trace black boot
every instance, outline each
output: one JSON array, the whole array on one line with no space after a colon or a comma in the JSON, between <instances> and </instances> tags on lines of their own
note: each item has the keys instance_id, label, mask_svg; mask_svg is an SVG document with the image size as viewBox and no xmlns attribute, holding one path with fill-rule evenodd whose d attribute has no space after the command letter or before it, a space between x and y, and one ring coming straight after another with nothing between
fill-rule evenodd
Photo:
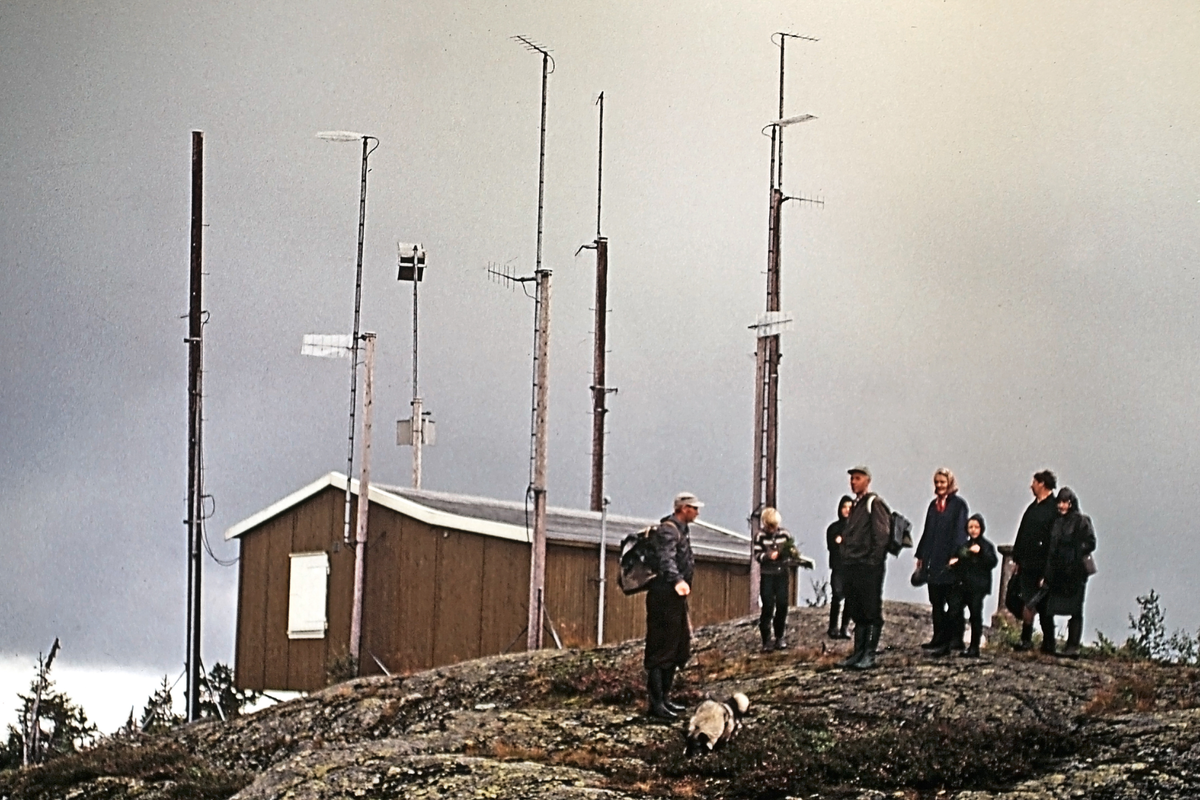
<instances>
[{"instance_id":1,"label":"black boot","mask_svg":"<svg viewBox=\"0 0 1200 800\"><path fill-rule=\"evenodd\" d=\"M769 628L760 629L761 641L762 641L761 652L766 653L771 652L773 649L772 641L770 635Z\"/></svg>"},{"instance_id":2,"label":"black boot","mask_svg":"<svg viewBox=\"0 0 1200 800\"><path fill-rule=\"evenodd\" d=\"M830 601L829 623L827 633L828 638L833 639L848 638L839 635L838 619L841 602L837 600ZM842 633L846 632L844 624L841 629Z\"/></svg>"},{"instance_id":3,"label":"black boot","mask_svg":"<svg viewBox=\"0 0 1200 800\"><path fill-rule=\"evenodd\" d=\"M980 656L980 646L982 635L982 623L971 622L971 639L969 647L966 650L959 653L960 657L977 658Z\"/></svg>"},{"instance_id":4,"label":"black boot","mask_svg":"<svg viewBox=\"0 0 1200 800\"><path fill-rule=\"evenodd\" d=\"M854 649L850 655L846 658L836 662L836 666L847 668L853 668L864 656L867 648L868 638L868 625L856 623L854 630Z\"/></svg>"},{"instance_id":5,"label":"black boot","mask_svg":"<svg viewBox=\"0 0 1200 800\"><path fill-rule=\"evenodd\" d=\"M647 715L655 719L670 720L677 719L679 715L665 707L664 702L663 670L659 668L649 668L648 673L647 685L650 705Z\"/></svg>"},{"instance_id":6,"label":"black boot","mask_svg":"<svg viewBox=\"0 0 1200 800\"><path fill-rule=\"evenodd\" d=\"M867 641L863 656L855 664L851 665L851 669L862 670L873 669L876 665L876 654L882 626L880 623L867 626Z\"/></svg>"},{"instance_id":7,"label":"black boot","mask_svg":"<svg viewBox=\"0 0 1200 800\"><path fill-rule=\"evenodd\" d=\"M835 638L842 640L849 640L851 637L848 631L848 626L845 620L843 618L843 623L838 634Z\"/></svg>"},{"instance_id":8,"label":"black boot","mask_svg":"<svg viewBox=\"0 0 1200 800\"><path fill-rule=\"evenodd\" d=\"M1062 652L1063 656L1074 659L1078 658L1081 651L1082 619L1078 617L1072 616L1068 623L1068 637L1067 642Z\"/></svg>"},{"instance_id":9,"label":"black boot","mask_svg":"<svg viewBox=\"0 0 1200 800\"><path fill-rule=\"evenodd\" d=\"M1033 648L1032 639L1034 629L1032 623L1022 623L1021 639L1018 644L1014 646L1014 650L1021 652L1029 651Z\"/></svg>"},{"instance_id":10,"label":"black boot","mask_svg":"<svg viewBox=\"0 0 1200 800\"><path fill-rule=\"evenodd\" d=\"M685 706L672 702L670 696L676 671L676 666L662 667L663 681L663 705L669 710L677 714L685 710Z\"/></svg>"},{"instance_id":11,"label":"black boot","mask_svg":"<svg viewBox=\"0 0 1200 800\"><path fill-rule=\"evenodd\" d=\"M1040 650L1043 654L1052 655L1056 654L1055 626L1052 617L1043 616L1041 620L1041 626L1043 635L1043 639Z\"/></svg>"}]
</instances>

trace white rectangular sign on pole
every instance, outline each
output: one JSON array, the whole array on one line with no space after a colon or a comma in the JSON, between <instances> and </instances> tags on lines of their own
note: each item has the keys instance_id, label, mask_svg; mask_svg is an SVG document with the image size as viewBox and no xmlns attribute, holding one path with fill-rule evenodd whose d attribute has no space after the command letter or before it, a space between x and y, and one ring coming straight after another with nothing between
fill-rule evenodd
<instances>
[{"instance_id":1,"label":"white rectangular sign on pole","mask_svg":"<svg viewBox=\"0 0 1200 800\"><path fill-rule=\"evenodd\" d=\"M351 351L353 339L351 335L341 334L304 334L303 339L301 354L308 356L336 358L348 357Z\"/></svg>"}]
</instances>

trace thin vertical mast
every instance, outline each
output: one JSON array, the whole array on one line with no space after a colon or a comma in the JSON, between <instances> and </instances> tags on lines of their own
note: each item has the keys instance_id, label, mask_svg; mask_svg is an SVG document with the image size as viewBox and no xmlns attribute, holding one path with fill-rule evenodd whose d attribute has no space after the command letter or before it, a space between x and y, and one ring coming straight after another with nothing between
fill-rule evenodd
<instances>
[{"instance_id":1,"label":"thin vertical mast","mask_svg":"<svg viewBox=\"0 0 1200 800\"><path fill-rule=\"evenodd\" d=\"M607 388L606 379L606 336L608 269L608 243L601 233L601 222L604 92L598 97L599 115L596 240L593 245L596 251L596 278L594 320L594 349L592 390L593 400L592 463L590 505L591 511L603 511L604 484L606 403Z\"/></svg>"},{"instance_id":2,"label":"thin vertical mast","mask_svg":"<svg viewBox=\"0 0 1200 800\"><path fill-rule=\"evenodd\" d=\"M186 720L193 721L199 717L199 696L201 620L201 487L201 456L202 392L201 388L203 316L202 293L203 178L203 131L192 131L192 186L191 209L188 360L189 370L187 529L188 533L187 642L187 656Z\"/></svg>"}]
</instances>

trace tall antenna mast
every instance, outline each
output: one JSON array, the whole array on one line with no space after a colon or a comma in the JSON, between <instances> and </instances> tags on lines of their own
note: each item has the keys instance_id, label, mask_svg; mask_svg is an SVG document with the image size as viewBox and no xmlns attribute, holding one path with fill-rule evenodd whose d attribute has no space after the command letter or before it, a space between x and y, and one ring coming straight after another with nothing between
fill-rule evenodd
<instances>
[{"instance_id":1,"label":"tall antenna mast","mask_svg":"<svg viewBox=\"0 0 1200 800\"><path fill-rule=\"evenodd\" d=\"M766 127L771 128L771 156L770 160L766 312L752 327L757 333L754 423L755 431L752 484L753 488L750 523L752 541L759 532L762 509L777 506L779 365L781 358L780 333L790 327L792 316L781 312L781 209L785 200L796 199L817 203L822 201L785 197L782 192L783 170L783 128L816 118L806 114L784 119L785 48L788 38L816 42L815 38L784 32L777 32L780 55L778 117ZM759 564L751 557L750 604L752 612L758 600L760 579Z\"/></svg>"},{"instance_id":2,"label":"tall antenna mast","mask_svg":"<svg viewBox=\"0 0 1200 800\"><path fill-rule=\"evenodd\" d=\"M581 245L576 254L585 249L596 250L596 282L595 299L593 376L591 390L593 397L593 419L590 509L599 512L604 510L604 490L606 395L617 391L606 386L606 341L608 262L608 240L601 233L604 95L602 91L598 97L599 115L597 189L597 214L596 237L592 244Z\"/></svg>"},{"instance_id":3,"label":"tall antenna mast","mask_svg":"<svg viewBox=\"0 0 1200 800\"><path fill-rule=\"evenodd\" d=\"M187 675L186 696L186 720L190 722L199 718L199 695L201 631L202 491L201 483L203 315L202 295L203 175L203 131L193 130L192 135L192 186L191 209L189 316L188 351L188 461L187 518L188 556L186 668Z\"/></svg>"},{"instance_id":4,"label":"tall antenna mast","mask_svg":"<svg viewBox=\"0 0 1200 800\"><path fill-rule=\"evenodd\" d=\"M536 321L534 355L534 389L531 478L529 489L534 501L534 522L531 545L530 580L527 626L527 650L541 649L542 643L542 630L545 617L545 570L547 485L548 366L551 288L551 271L542 267L542 255L544 200L544 175L548 76L553 70L553 60L548 49L521 35L512 37L532 52L540 54L542 63L537 235L535 271L536 289Z\"/></svg>"}]
</instances>

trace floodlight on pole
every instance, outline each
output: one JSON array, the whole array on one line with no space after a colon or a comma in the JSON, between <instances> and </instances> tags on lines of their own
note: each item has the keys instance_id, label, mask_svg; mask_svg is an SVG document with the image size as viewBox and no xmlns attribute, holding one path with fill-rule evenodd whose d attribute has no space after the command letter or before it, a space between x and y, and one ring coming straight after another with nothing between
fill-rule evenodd
<instances>
[{"instance_id":1,"label":"floodlight on pole","mask_svg":"<svg viewBox=\"0 0 1200 800\"><path fill-rule=\"evenodd\" d=\"M344 520L343 541L346 545L351 542L350 523L350 512L352 497L348 477L353 474L355 411L357 388L357 377L363 258L368 165L368 157L379 144L379 140L374 136L348 131L323 131L316 134L317 138L328 141L339 142L362 141L359 220L353 320L350 357L350 398L347 469L347 485L344 508ZM374 147L368 146L373 141Z\"/></svg>"}]
</instances>

